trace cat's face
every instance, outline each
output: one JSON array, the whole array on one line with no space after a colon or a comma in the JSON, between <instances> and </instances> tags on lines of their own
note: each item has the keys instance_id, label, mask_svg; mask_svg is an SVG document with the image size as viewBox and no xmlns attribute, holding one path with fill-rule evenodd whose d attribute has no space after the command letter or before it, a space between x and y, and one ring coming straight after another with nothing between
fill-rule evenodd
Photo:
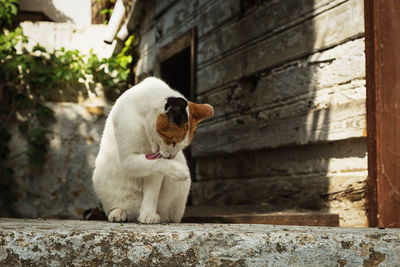
<instances>
[{"instance_id":1,"label":"cat's face","mask_svg":"<svg viewBox=\"0 0 400 267\"><path fill-rule=\"evenodd\" d=\"M213 107L207 104L197 104L192 102L188 102L183 98L172 97L168 98L164 108L164 112L157 116L156 128L157 132L161 138L160 151L161 155L165 158L174 158L176 154L190 144L194 136L197 126L200 121L212 116L213 114Z\"/></svg>"}]
</instances>

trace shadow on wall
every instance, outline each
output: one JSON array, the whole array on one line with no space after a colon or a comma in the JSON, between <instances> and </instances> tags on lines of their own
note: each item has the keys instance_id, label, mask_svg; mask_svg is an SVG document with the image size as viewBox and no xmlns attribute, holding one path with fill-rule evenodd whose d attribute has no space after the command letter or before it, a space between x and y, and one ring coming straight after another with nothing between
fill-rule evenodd
<instances>
[{"instance_id":1,"label":"shadow on wall","mask_svg":"<svg viewBox=\"0 0 400 267\"><path fill-rule=\"evenodd\" d=\"M348 139L362 136L365 107L365 96L363 40L363 1L286 0L282 1L270 1L252 6L236 21L226 26L207 37L199 38L198 65L198 99L214 106L215 116L199 129L196 141L201 145L201 150L194 148L194 154L197 159L197 181L193 186L193 205L261 205L263 210L279 211L287 209L328 210L332 208L332 202L340 202L345 189L359 181L362 195L366 174L366 148L364 139ZM355 14L359 14L359 21L353 19Z\"/></svg>"},{"instance_id":2,"label":"shadow on wall","mask_svg":"<svg viewBox=\"0 0 400 267\"><path fill-rule=\"evenodd\" d=\"M44 21L65 22L73 22L73 19L62 11L54 4L54 0L38 0L34 1L30 0L20 0L19 9L19 13L17 17L17 21L23 21L27 20L32 21L41 21L46 20Z\"/></svg>"},{"instance_id":3,"label":"shadow on wall","mask_svg":"<svg viewBox=\"0 0 400 267\"><path fill-rule=\"evenodd\" d=\"M72 103L53 103L49 106L54 110L57 122L50 126L49 143L49 149L42 173L33 173L29 168L28 158L26 154L27 144L25 138L20 135L18 129L13 129L13 137L10 144L11 150L10 156L12 160L10 164L14 171L14 182L11 193L11 203L0 203L3 208L0 212L0 217L82 219L83 211L99 205L92 187L91 177L94 167L95 158L99 148L100 137L104 126L107 111L100 107L86 107Z\"/></svg>"}]
</instances>

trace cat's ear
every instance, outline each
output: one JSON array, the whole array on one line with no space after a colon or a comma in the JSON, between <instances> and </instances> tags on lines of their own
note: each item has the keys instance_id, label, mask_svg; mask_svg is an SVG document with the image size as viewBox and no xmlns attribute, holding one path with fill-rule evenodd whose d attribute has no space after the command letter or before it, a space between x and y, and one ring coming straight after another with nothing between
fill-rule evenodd
<instances>
[{"instance_id":1,"label":"cat's ear","mask_svg":"<svg viewBox=\"0 0 400 267\"><path fill-rule=\"evenodd\" d=\"M198 122L202 120L206 119L213 116L214 113L213 108L211 105L207 104L197 104L193 102L189 102L189 111L192 117Z\"/></svg>"},{"instance_id":2,"label":"cat's ear","mask_svg":"<svg viewBox=\"0 0 400 267\"><path fill-rule=\"evenodd\" d=\"M187 101L183 98L179 97L169 97L168 99L167 97L167 102L165 105L165 111L167 116L169 120L179 126L180 126L188 121L188 116L186 110L187 105L188 105Z\"/></svg>"}]
</instances>

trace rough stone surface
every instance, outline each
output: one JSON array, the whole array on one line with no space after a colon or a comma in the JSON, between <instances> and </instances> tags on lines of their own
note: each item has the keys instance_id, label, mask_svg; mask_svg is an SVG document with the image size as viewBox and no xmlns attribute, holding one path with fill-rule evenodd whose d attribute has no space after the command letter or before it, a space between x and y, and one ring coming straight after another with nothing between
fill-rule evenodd
<instances>
[{"instance_id":1,"label":"rough stone surface","mask_svg":"<svg viewBox=\"0 0 400 267\"><path fill-rule=\"evenodd\" d=\"M65 218L82 218L82 214L85 209L96 207L99 203L96 199L92 186L91 178L94 167L94 163L99 147L100 139L109 107L86 107L82 105L70 103L52 103L48 105L54 110L56 121L50 128L48 150L43 172L39 174L32 173L29 168L26 152L27 148L27 142L17 129L12 130L13 135L10 145L11 151L10 156L11 160L10 165L15 170L13 190L15 201L11 203L2 203L6 210L1 210L0 214L4 216L10 215L28 218L48 217Z\"/></svg>"},{"instance_id":2,"label":"rough stone surface","mask_svg":"<svg viewBox=\"0 0 400 267\"><path fill-rule=\"evenodd\" d=\"M400 261L400 229L351 229L324 227L304 227L261 225L249 225L181 224L159 225L115 224L104 222L36 220L22 220L0 219L0 266L69 266L73 265L96 266L161 266L289 266L397 266Z\"/></svg>"}]
</instances>

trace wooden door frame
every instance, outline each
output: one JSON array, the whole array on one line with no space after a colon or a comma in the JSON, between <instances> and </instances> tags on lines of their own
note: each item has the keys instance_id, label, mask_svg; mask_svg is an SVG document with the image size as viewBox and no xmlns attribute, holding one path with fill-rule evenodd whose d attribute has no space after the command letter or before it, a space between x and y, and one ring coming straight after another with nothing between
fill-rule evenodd
<instances>
[{"instance_id":1,"label":"wooden door frame","mask_svg":"<svg viewBox=\"0 0 400 267\"><path fill-rule=\"evenodd\" d=\"M365 22L366 64L367 110L368 154L368 168L367 193L369 226L374 227L400 227L400 97L400 8L396 0L364 0Z\"/></svg>"},{"instance_id":2,"label":"wooden door frame","mask_svg":"<svg viewBox=\"0 0 400 267\"><path fill-rule=\"evenodd\" d=\"M186 48L190 46L191 50L190 61L191 66L190 89L190 101L195 101L196 95L196 53L197 46L196 37L196 28L193 28L187 32L171 42L164 46L159 49L157 61L158 63L158 70L161 70L161 63L167 59L180 52Z\"/></svg>"}]
</instances>

